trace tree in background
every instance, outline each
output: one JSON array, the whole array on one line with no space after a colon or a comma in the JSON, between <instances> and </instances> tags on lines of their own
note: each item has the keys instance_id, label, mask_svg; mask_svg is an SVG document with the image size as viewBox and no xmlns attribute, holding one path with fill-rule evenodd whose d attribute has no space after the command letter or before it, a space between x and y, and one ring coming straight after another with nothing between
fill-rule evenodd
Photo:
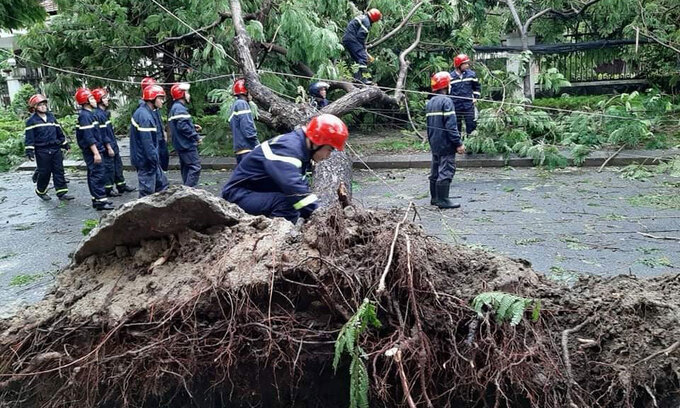
<instances>
[{"instance_id":1,"label":"tree in background","mask_svg":"<svg viewBox=\"0 0 680 408\"><path fill-rule=\"evenodd\" d=\"M47 15L39 0L0 0L0 30L11 30L24 28L36 23L43 22Z\"/></svg>"}]
</instances>

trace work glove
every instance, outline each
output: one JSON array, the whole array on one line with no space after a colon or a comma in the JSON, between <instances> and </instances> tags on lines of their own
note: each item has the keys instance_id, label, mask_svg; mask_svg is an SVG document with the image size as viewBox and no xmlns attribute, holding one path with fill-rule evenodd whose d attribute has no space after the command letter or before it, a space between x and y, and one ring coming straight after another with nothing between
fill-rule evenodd
<instances>
[{"instance_id":1,"label":"work glove","mask_svg":"<svg viewBox=\"0 0 680 408\"><path fill-rule=\"evenodd\" d=\"M368 57L368 61L369 63L373 63L375 60L375 58L369 54Z\"/></svg>"},{"instance_id":2,"label":"work glove","mask_svg":"<svg viewBox=\"0 0 680 408\"><path fill-rule=\"evenodd\" d=\"M196 124L194 124L194 125L196 132L200 132L202 131L202 127L200 125Z\"/></svg>"},{"instance_id":3,"label":"work glove","mask_svg":"<svg viewBox=\"0 0 680 408\"><path fill-rule=\"evenodd\" d=\"M27 158L31 161L33 161L35 158L35 153L34 149L28 148L25 149L25 154Z\"/></svg>"}]
</instances>

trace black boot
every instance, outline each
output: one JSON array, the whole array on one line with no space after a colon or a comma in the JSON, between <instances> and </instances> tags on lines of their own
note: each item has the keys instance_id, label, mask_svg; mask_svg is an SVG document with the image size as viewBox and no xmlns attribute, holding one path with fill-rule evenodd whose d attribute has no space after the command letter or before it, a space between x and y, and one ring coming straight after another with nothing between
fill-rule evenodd
<instances>
[{"instance_id":1,"label":"black boot","mask_svg":"<svg viewBox=\"0 0 680 408\"><path fill-rule=\"evenodd\" d=\"M453 203L448 197L450 188L451 181L445 180L446 181L436 182L437 199L436 203L437 207L447 209L459 208L461 204L457 203Z\"/></svg>"},{"instance_id":2,"label":"black boot","mask_svg":"<svg viewBox=\"0 0 680 408\"><path fill-rule=\"evenodd\" d=\"M437 194L436 181L430 180L430 194L431 198L430 205L436 205L437 199Z\"/></svg>"},{"instance_id":3,"label":"black boot","mask_svg":"<svg viewBox=\"0 0 680 408\"><path fill-rule=\"evenodd\" d=\"M124 184L116 186L119 193L133 192L136 191L136 188L130 187L125 184Z\"/></svg>"},{"instance_id":4,"label":"black boot","mask_svg":"<svg viewBox=\"0 0 680 408\"><path fill-rule=\"evenodd\" d=\"M59 195L58 196L59 200L63 201L67 201L74 200L75 198L75 197L70 195L66 193L65 194Z\"/></svg>"},{"instance_id":5,"label":"black boot","mask_svg":"<svg viewBox=\"0 0 680 408\"><path fill-rule=\"evenodd\" d=\"M108 201L99 201L93 200L93 208L97 210L97 211L108 210L113 210L114 208L113 203L112 203Z\"/></svg>"},{"instance_id":6,"label":"black boot","mask_svg":"<svg viewBox=\"0 0 680 408\"><path fill-rule=\"evenodd\" d=\"M42 199L44 201L50 201L51 199L51 197L47 194L42 194L36 193L40 199Z\"/></svg>"},{"instance_id":7,"label":"black boot","mask_svg":"<svg viewBox=\"0 0 680 408\"><path fill-rule=\"evenodd\" d=\"M110 189L106 189L106 196L109 197L118 197L122 194L115 192L112 188Z\"/></svg>"}]
</instances>

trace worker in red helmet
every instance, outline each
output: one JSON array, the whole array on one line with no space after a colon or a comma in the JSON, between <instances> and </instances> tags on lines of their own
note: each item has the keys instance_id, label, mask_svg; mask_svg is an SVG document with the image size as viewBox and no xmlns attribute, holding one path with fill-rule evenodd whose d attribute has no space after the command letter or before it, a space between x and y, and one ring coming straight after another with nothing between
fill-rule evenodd
<instances>
[{"instance_id":1,"label":"worker in red helmet","mask_svg":"<svg viewBox=\"0 0 680 408\"><path fill-rule=\"evenodd\" d=\"M465 122L465 130L468 135L472 133L477 127L476 114L475 106L477 99L481 97L481 86L475 72L470 69L471 59L465 54L459 54L454 59L454 70L450 72L451 80L451 87L450 94L452 97L456 111L458 132L461 133L462 129L463 119Z\"/></svg>"},{"instance_id":2,"label":"worker in red helmet","mask_svg":"<svg viewBox=\"0 0 680 408\"><path fill-rule=\"evenodd\" d=\"M132 116L130 130L130 156L132 165L136 168L138 174L139 196L143 197L167 189L169 183L161 166L161 160L159 156L159 143L164 137L163 130L156 112L163 105L166 95L162 87L158 85L151 85L144 88L142 96L144 104L138 107Z\"/></svg>"},{"instance_id":3,"label":"worker in red helmet","mask_svg":"<svg viewBox=\"0 0 680 408\"><path fill-rule=\"evenodd\" d=\"M368 54L366 44L366 39L372 24L378 21L382 18L382 14L377 8L372 8L362 15L356 17L349 22L345 30L342 40L344 47L358 66L354 74L355 80L367 85L371 85L370 75L367 71L368 63L374 61L374 58Z\"/></svg>"},{"instance_id":4,"label":"worker in red helmet","mask_svg":"<svg viewBox=\"0 0 680 408\"><path fill-rule=\"evenodd\" d=\"M445 71L434 74L431 78L431 90L437 94L426 103L427 134L432 153L431 170L429 178L430 184L431 204L444 209L459 208L460 204L452 202L449 198L450 186L456 169L455 158L456 153L462 154L466 151L457 129L456 112L452 99L448 96L451 80L450 74Z\"/></svg>"},{"instance_id":5,"label":"worker in red helmet","mask_svg":"<svg viewBox=\"0 0 680 408\"><path fill-rule=\"evenodd\" d=\"M92 206L97 210L109 210L113 209L113 204L106 199L105 182L105 167L103 157L111 147L105 144L104 132L99 129L100 124L94 112L93 112L97 105L96 101L91 91L86 88L79 88L76 92L75 97L76 103L82 108L79 112L76 130L76 136L79 147L81 148L84 160L87 166L87 178L89 190L92 197ZM110 153L114 152L110 149Z\"/></svg>"},{"instance_id":6,"label":"worker in red helmet","mask_svg":"<svg viewBox=\"0 0 680 408\"><path fill-rule=\"evenodd\" d=\"M161 137L158 142L159 146L159 155L160 159L161 167L163 171L168 171L169 165L169 152L167 144L168 139L166 130L164 125L160 108L158 108L153 112L157 117L157 123L159 124L161 133ZM151 77L145 77L141 82L141 86L142 92L149 86L153 85L157 85L157 81ZM139 103L139 107L145 105L145 101L142 99Z\"/></svg>"},{"instance_id":7,"label":"worker in red helmet","mask_svg":"<svg viewBox=\"0 0 680 408\"><path fill-rule=\"evenodd\" d=\"M257 138L257 132L254 121L249 100L249 94L245 83L245 79L242 78L235 81L232 88L232 94L237 98L232 106L229 121L233 139L233 148L236 158L237 164L241 162L245 156L260 144Z\"/></svg>"},{"instance_id":8,"label":"worker in red helmet","mask_svg":"<svg viewBox=\"0 0 680 408\"><path fill-rule=\"evenodd\" d=\"M289 133L278 136L259 145L241 161L222 191L222 197L228 201L236 204L249 214L273 217L282 217L295 224L300 216L307 219L317 207L317 196L311 193L305 174L310 170L312 160L317 163L328 158L333 150L343 150L348 136L348 128L342 120L331 114L322 114L311 119L307 125Z\"/></svg>"},{"instance_id":9,"label":"worker in red helmet","mask_svg":"<svg viewBox=\"0 0 680 408\"><path fill-rule=\"evenodd\" d=\"M97 108L93 111L98 120L100 131L104 133L103 137L106 143L110 145L113 151L113 156L108 154L103 157L106 171L106 176L105 189L107 197L114 197L126 192L131 192L137 189L127 186L123 172L122 160L112 124L110 118L110 113L108 110L110 101L108 91L103 88L97 88L91 91L97 104ZM114 186L118 190L118 194L114 190Z\"/></svg>"},{"instance_id":10,"label":"worker in red helmet","mask_svg":"<svg viewBox=\"0 0 680 408\"><path fill-rule=\"evenodd\" d=\"M51 199L47 192L50 179L52 176L56 195L61 200L71 200L75 197L68 194L68 188L64 174L62 149L66 150L70 149L63 130L53 114L48 110L47 99L43 94L35 94L28 100L29 111L33 113L26 122L25 135L25 152L29 160L36 160L35 192L41 199L46 201Z\"/></svg>"},{"instance_id":11,"label":"worker in red helmet","mask_svg":"<svg viewBox=\"0 0 680 408\"><path fill-rule=\"evenodd\" d=\"M182 180L184 185L191 187L195 187L198 183L201 171L201 164L198 152L198 145L202 142L198 133L200 126L194 124L186 105L191 102L190 89L190 84L186 83L176 83L171 88L171 95L174 101L170 109L168 120L173 146L179 157Z\"/></svg>"}]
</instances>

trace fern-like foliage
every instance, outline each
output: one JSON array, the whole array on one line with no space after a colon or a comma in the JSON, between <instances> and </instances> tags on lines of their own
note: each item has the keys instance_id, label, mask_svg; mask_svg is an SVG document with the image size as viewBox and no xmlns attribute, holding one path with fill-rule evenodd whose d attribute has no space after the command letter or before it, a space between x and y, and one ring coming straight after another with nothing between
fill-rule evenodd
<instances>
[{"instance_id":1,"label":"fern-like foliage","mask_svg":"<svg viewBox=\"0 0 680 408\"><path fill-rule=\"evenodd\" d=\"M335 352L334 356L333 367L336 372L341 357L345 352L350 355L352 360L350 366L350 408L369 408L369 403L368 396L369 380L368 373L364 361L365 353L358 344L358 338L366 329L369 325L377 328L381 327L381 323L377 318L375 304L365 298L362 304L357 311L342 328L335 343Z\"/></svg>"},{"instance_id":2,"label":"fern-like foliage","mask_svg":"<svg viewBox=\"0 0 680 408\"><path fill-rule=\"evenodd\" d=\"M509 321L512 326L519 324L523 317L525 310L532 309L532 321L535 322L539 319L541 305L539 300L526 298L503 292L485 292L478 295L473 299L472 304L475 311L481 316L483 316L483 309L485 306L491 309L496 315L497 321L501 323Z\"/></svg>"}]
</instances>

